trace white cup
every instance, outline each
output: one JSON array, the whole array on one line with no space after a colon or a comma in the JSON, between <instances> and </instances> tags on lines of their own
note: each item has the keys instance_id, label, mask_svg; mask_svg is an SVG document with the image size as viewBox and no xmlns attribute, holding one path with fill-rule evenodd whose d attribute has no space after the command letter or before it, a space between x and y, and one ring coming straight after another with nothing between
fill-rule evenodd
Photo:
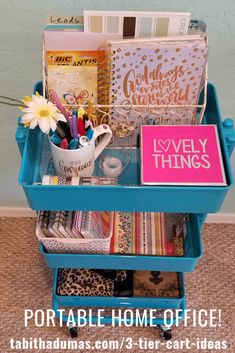
<instances>
[{"instance_id":1,"label":"white cup","mask_svg":"<svg viewBox=\"0 0 235 353\"><path fill-rule=\"evenodd\" d=\"M94 128L94 133L92 139L84 146L77 149L72 150L66 149L62 149L55 145L49 138L51 150L53 160L57 175L67 177L72 177L76 176L83 177L91 177L94 170L95 160L109 143L112 137L112 132L109 126L105 124L103 124ZM104 135L102 139L96 144L95 143L96 139L101 135Z\"/></svg>"}]
</instances>

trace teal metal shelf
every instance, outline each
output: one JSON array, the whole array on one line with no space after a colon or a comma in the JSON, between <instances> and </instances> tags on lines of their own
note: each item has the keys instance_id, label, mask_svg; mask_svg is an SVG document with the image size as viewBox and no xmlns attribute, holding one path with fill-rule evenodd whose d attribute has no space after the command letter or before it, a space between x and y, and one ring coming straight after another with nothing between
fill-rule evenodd
<instances>
[{"instance_id":1,"label":"teal metal shelf","mask_svg":"<svg viewBox=\"0 0 235 353\"><path fill-rule=\"evenodd\" d=\"M40 250L44 257L48 267L56 269L61 268L79 268L91 268L100 268L100 266L105 269L117 269L132 270L136 269L165 271L176 272L190 272L194 270L199 260L202 256L202 244L200 230L200 223L198 215L192 214L189 218L184 245L184 256L180 257L170 256L148 256L144 255L140 256L134 255L110 255L88 254L66 254L48 253L44 246L41 244Z\"/></svg>"},{"instance_id":2,"label":"teal metal shelf","mask_svg":"<svg viewBox=\"0 0 235 353\"><path fill-rule=\"evenodd\" d=\"M20 124L17 130L16 136L22 156L22 162L19 177L19 182L22 186L25 192L30 207L35 210L90 210L123 211L170 212L207 213L218 212L227 193L234 183L230 163L230 156L235 144L235 134L232 119L226 120L222 123L220 111L215 87L211 83L208 86L208 101L203 122L207 124L217 124L227 182L227 186L141 186L139 180L139 173L140 167L138 150L133 150L132 163L120 181L120 185L114 186L68 186L38 185L42 180L43 175L47 173L50 159L50 153L47 136L41 133L39 129L30 130L24 129ZM41 85L40 83L35 87L40 92Z\"/></svg>"}]
</instances>

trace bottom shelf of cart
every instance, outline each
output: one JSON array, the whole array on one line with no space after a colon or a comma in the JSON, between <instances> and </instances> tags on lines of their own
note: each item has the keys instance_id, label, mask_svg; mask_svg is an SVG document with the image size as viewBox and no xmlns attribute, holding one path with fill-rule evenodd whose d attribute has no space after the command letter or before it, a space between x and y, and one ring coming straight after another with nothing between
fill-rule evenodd
<instances>
[{"instance_id":1,"label":"bottom shelf of cart","mask_svg":"<svg viewBox=\"0 0 235 353\"><path fill-rule=\"evenodd\" d=\"M58 270L54 270L54 280L52 306L57 316L61 319L61 315L64 322L68 324L70 320L68 314L70 310L74 310L73 318L79 326L79 320L76 310L83 308L86 316L89 312L89 317L85 316L86 320L92 320L92 323L112 324L123 325L119 320L123 321L125 325L131 324L135 324L139 319L144 321L146 325L152 324L155 325L163 325L167 324L171 325L183 319L186 306L186 302L183 273L179 273L180 280L179 295L178 297L130 297L88 296L78 296L58 295L57 290ZM101 317L94 315L94 309L97 309L95 312L96 315L99 308L103 308L103 316ZM172 309L171 313L164 320L164 309ZM117 310L122 309L124 316ZM82 322L84 322L84 312L82 315ZM154 313L147 309L155 309ZM90 315L89 308L93 314ZM62 313L61 309L65 309ZM137 313L138 319L136 316Z\"/></svg>"}]
</instances>

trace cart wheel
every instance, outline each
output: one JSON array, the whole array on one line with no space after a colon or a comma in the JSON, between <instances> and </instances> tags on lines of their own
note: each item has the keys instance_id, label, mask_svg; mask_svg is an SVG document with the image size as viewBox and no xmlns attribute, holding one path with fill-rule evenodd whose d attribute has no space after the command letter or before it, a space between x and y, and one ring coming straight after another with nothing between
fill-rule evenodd
<instances>
[{"instance_id":1,"label":"cart wheel","mask_svg":"<svg viewBox=\"0 0 235 353\"><path fill-rule=\"evenodd\" d=\"M160 325L159 326L159 331L160 337L166 340L168 340L172 339L172 328L166 327L168 326Z\"/></svg>"},{"instance_id":2,"label":"cart wheel","mask_svg":"<svg viewBox=\"0 0 235 353\"><path fill-rule=\"evenodd\" d=\"M77 327L70 327L69 330L71 338L76 338L78 335L78 331Z\"/></svg>"}]
</instances>

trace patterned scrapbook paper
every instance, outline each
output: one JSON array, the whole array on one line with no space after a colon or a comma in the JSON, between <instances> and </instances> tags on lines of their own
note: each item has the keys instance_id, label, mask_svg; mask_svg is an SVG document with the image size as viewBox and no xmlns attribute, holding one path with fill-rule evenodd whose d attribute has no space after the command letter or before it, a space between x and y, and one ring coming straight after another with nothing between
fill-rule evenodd
<instances>
[{"instance_id":1,"label":"patterned scrapbook paper","mask_svg":"<svg viewBox=\"0 0 235 353\"><path fill-rule=\"evenodd\" d=\"M112 279L103 277L102 275L92 270L88 269L59 269L58 275L57 288L57 295L76 296L114 296L114 282Z\"/></svg>"},{"instance_id":2,"label":"patterned scrapbook paper","mask_svg":"<svg viewBox=\"0 0 235 353\"><path fill-rule=\"evenodd\" d=\"M48 229L49 219L50 215L50 211L39 211L37 215L37 228L41 230L42 234L46 237L53 237L53 234L50 233Z\"/></svg>"},{"instance_id":3,"label":"patterned scrapbook paper","mask_svg":"<svg viewBox=\"0 0 235 353\"><path fill-rule=\"evenodd\" d=\"M52 237L60 237L60 235L53 227L55 222L57 211L50 211L48 226L48 230L52 235Z\"/></svg>"},{"instance_id":4,"label":"patterned scrapbook paper","mask_svg":"<svg viewBox=\"0 0 235 353\"><path fill-rule=\"evenodd\" d=\"M113 218L113 212L107 212L103 211L99 212L95 211L81 211L76 213L74 223L74 231L80 232L81 236L87 238L95 238L97 239L102 238L106 238L110 236L110 230L112 226ZM99 177L93 176L89 178L85 177L81 178L81 185L116 185L118 179L114 178L104 177Z\"/></svg>"},{"instance_id":5,"label":"patterned scrapbook paper","mask_svg":"<svg viewBox=\"0 0 235 353\"><path fill-rule=\"evenodd\" d=\"M57 295L80 296L133 296L133 271L118 270L120 271L82 269L59 269L58 273L57 288Z\"/></svg>"},{"instance_id":6,"label":"patterned scrapbook paper","mask_svg":"<svg viewBox=\"0 0 235 353\"><path fill-rule=\"evenodd\" d=\"M63 238L68 236L64 228L64 227L66 220L67 216L67 212L65 211L59 211L61 212L57 212L56 215L53 226L53 230L59 235L59 237Z\"/></svg>"},{"instance_id":7,"label":"patterned scrapbook paper","mask_svg":"<svg viewBox=\"0 0 235 353\"><path fill-rule=\"evenodd\" d=\"M110 250L110 254L123 254L146 255L171 256L182 256L184 252L183 246L184 232L182 227L182 233L176 236L173 223L170 229L166 227L167 221L167 215L163 213L143 212L137 213L133 212L114 212L114 221L113 234L111 239Z\"/></svg>"},{"instance_id":8,"label":"patterned scrapbook paper","mask_svg":"<svg viewBox=\"0 0 235 353\"><path fill-rule=\"evenodd\" d=\"M68 214L65 224L65 230L68 236L69 237L74 238L74 234L73 234L72 230L75 214L75 212L71 211L69 211Z\"/></svg>"},{"instance_id":9,"label":"patterned scrapbook paper","mask_svg":"<svg viewBox=\"0 0 235 353\"><path fill-rule=\"evenodd\" d=\"M116 105L122 104L127 105L164 105L168 106L173 105L197 105L204 75L208 52L207 44L204 36L191 36L190 40L185 36L170 39L163 38L159 38L150 42L144 41L110 42L110 48L112 65L111 66L112 85L110 94L112 103ZM159 107L157 113L162 120L168 123L183 123L188 124L192 123L196 113L196 109L191 107L180 108L176 107L168 109Z\"/></svg>"},{"instance_id":10,"label":"patterned scrapbook paper","mask_svg":"<svg viewBox=\"0 0 235 353\"><path fill-rule=\"evenodd\" d=\"M112 212L100 211L101 212L95 211L86 211L82 212L82 217L80 231L82 235L86 238L96 238L94 239L106 238L110 236L110 232L112 228L112 222L113 214Z\"/></svg>"},{"instance_id":11,"label":"patterned scrapbook paper","mask_svg":"<svg viewBox=\"0 0 235 353\"><path fill-rule=\"evenodd\" d=\"M73 237L82 238L83 238L82 234L81 233L81 228L82 216L83 212L81 211L77 211L74 216L73 221L72 229Z\"/></svg>"},{"instance_id":12,"label":"patterned scrapbook paper","mask_svg":"<svg viewBox=\"0 0 235 353\"><path fill-rule=\"evenodd\" d=\"M149 271L134 271L133 280L134 278L134 291L133 296L150 297L179 297L180 293L179 286L178 274L175 272L171 272Z\"/></svg>"},{"instance_id":13,"label":"patterned scrapbook paper","mask_svg":"<svg viewBox=\"0 0 235 353\"><path fill-rule=\"evenodd\" d=\"M134 248L135 248L133 244L135 237L136 232L135 229L135 224L133 221L133 213L129 212L115 212L114 217L114 221L113 234L111 240L110 249L110 253L125 254L131 254L135 252Z\"/></svg>"}]
</instances>

